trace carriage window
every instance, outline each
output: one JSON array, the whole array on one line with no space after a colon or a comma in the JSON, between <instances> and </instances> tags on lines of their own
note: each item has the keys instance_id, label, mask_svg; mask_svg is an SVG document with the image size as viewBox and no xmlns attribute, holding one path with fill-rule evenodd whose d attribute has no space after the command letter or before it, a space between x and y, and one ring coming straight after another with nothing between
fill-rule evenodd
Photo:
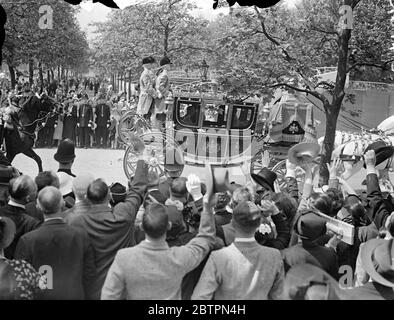
<instances>
[{"instance_id":1,"label":"carriage window","mask_svg":"<svg viewBox=\"0 0 394 320\"><path fill-rule=\"evenodd\" d=\"M228 106L226 105L205 104L204 110L203 127L205 127L226 128L227 124L227 122Z\"/></svg>"},{"instance_id":2,"label":"carriage window","mask_svg":"<svg viewBox=\"0 0 394 320\"><path fill-rule=\"evenodd\" d=\"M248 128L251 126L253 119L254 112L254 108L252 107L240 106L234 106L233 109L232 120L231 125L231 129L238 129L243 130Z\"/></svg>"},{"instance_id":3,"label":"carriage window","mask_svg":"<svg viewBox=\"0 0 394 320\"><path fill-rule=\"evenodd\" d=\"M199 116L201 107L201 103L196 101L188 101L186 102L180 101L178 106L179 106L177 110L177 117L180 124L185 126L188 127L197 127L199 123Z\"/></svg>"}]
</instances>

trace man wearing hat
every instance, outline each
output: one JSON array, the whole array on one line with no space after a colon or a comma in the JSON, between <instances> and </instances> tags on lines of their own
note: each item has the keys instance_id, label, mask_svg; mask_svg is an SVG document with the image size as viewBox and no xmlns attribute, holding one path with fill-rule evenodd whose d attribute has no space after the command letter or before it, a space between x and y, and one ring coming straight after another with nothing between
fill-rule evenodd
<instances>
[{"instance_id":1,"label":"man wearing hat","mask_svg":"<svg viewBox=\"0 0 394 320\"><path fill-rule=\"evenodd\" d=\"M160 62L160 67L156 75L156 79L155 86L157 93L157 97L155 100L155 120L159 128L162 129L166 118L166 106L165 102L167 97L169 94L170 83L168 75L168 71L170 70L171 63L169 57L163 57Z\"/></svg>"},{"instance_id":2,"label":"man wearing hat","mask_svg":"<svg viewBox=\"0 0 394 320\"><path fill-rule=\"evenodd\" d=\"M77 113L78 123L77 121L77 126L79 130L79 135L80 147L87 149L90 145L90 133L91 127L93 120L93 111L91 106L89 103L87 94L84 94L81 101L78 106Z\"/></svg>"},{"instance_id":3,"label":"man wearing hat","mask_svg":"<svg viewBox=\"0 0 394 320\"><path fill-rule=\"evenodd\" d=\"M141 75L140 80L140 92L138 104L137 109L137 114L144 116L145 119L149 120L152 112L152 108L154 107L154 100L157 96L157 92L154 88L155 82L155 76L152 70L155 60L153 57L147 57L142 59L142 63L144 70Z\"/></svg>"},{"instance_id":4,"label":"man wearing hat","mask_svg":"<svg viewBox=\"0 0 394 320\"><path fill-rule=\"evenodd\" d=\"M106 98L104 93L100 93L94 107L95 121L97 127L95 131L96 135L96 146L100 148L104 148L107 146L108 130L110 123L111 110L110 103Z\"/></svg>"},{"instance_id":5,"label":"man wearing hat","mask_svg":"<svg viewBox=\"0 0 394 320\"><path fill-rule=\"evenodd\" d=\"M371 281L360 287L358 287L347 290L353 299L366 300L394 300L394 247L393 245L394 239L387 240L383 239L373 239L368 241L361 247L360 251L361 263L364 270L370 276Z\"/></svg>"},{"instance_id":6,"label":"man wearing hat","mask_svg":"<svg viewBox=\"0 0 394 320\"><path fill-rule=\"evenodd\" d=\"M332 247L327 247L319 245L317 241L319 238L326 234L327 230L326 225L326 220L321 217L312 210L308 210L300 211L300 214L294 224L295 233L301 238L303 244L298 244L289 248L282 250L282 255L286 271L295 265L306 263L314 265L324 270L337 280L338 276L338 264L336 252Z\"/></svg>"},{"instance_id":7,"label":"man wearing hat","mask_svg":"<svg viewBox=\"0 0 394 320\"><path fill-rule=\"evenodd\" d=\"M75 157L75 145L70 139L66 139L61 141L55 154L54 158L59 164L59 168L57 172L57 175L59 179L60 186L60 190L63 196L66 201L66 205L70 208L73 204L71 198L74 199L75 197L72 188L73 180L76 176L72 173L71 169L74 162Z\"/></svg>"},{"instance_id":8,"label":"man wearing hat","mask_svg":"<svg viewBox=\"0 0 394 320\"><path fill-rule=\"evenodd\" d=\"M192 295L192 300L243 300L241 299L252 300L281 299L283 292L283 285L284 273L283 262L280 253L277 249L268 248L260 245L255 240L254 235L261 222L261 213L259 208L251 201L246 201L238 204L233 211L233 223L236 234L234 242L229 246L217 251L212 252L205 266L199 281Z\"/></svg>"},{"instance_id":9,"label":"man wearing hat","mask_svg":"<svg viewBox=\"0 0 394 320\"><path fill-rule=\"evenodd\" d=\"M275 193L274 183L277 178L277 177L276 173L265 167L257 174L252 173L251 176L255 183L257 183L258 187L257 186L256 192L259 196L259 198L264 199L270 199L272 194Z\"/></svg>"}]
</instances>

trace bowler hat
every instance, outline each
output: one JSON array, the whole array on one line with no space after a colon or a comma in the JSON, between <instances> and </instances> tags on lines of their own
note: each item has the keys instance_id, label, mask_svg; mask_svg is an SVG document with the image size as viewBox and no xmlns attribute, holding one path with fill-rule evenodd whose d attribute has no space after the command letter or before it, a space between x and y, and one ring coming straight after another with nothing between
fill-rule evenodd
<instances>
[{"instance_id":1,"label":"bowler hat","mask_svg":"<svg viewBox=\"0 0 394 320\"><path fill-rule=\"evenodd\" d=\"M364 155L367 151L371 150L375 150L376 160L376 165L378 165L384 161L390 158L394 155L394 147L386 144L383 140L379 140L370 144L365 150ZM364 169L366 166L364 162L364 164Z\"/></svg>"},{"instance_id":2,"label":"bowler hat","mask_svg":"<svg viewBox=\"0 0 394 320\"><path fill-rule=\"evenodd\" d=\"M162 66L172 64L169 58L167 57L163 57L160 61L160 66Z\"/></svg>"},{"instance_id":3,"label":"bowler hat","mask_svg":"<svg viewBox=\"0 0 394 320\"><path fill-rule=\"evenodd\" d=\"M291 163L298 165L302 160L311 161L316 158L319 154L320 150L320 146L318 144L314 143L304 142L305 143L300 143L295 145L291 148L289 149L288 154L288 158Z\"/></svg>"},{"instance_id":4,"label":"bowler hat","mask_svg":"<svg viewBox=\"0 0 394 320\"><path fill-rule=\"evenodd\" d=\"M277 177L276 173L272 171L267 168L264 168L257 174L252 173L251 175L254 181L265 188L274 192L274 183Z\"/></svg>"},{"instance_id":5,"label":"bowler hat","mask_svg":"<svg viewBox=\"0 0 394 320\"><path fill-rule=\"evenodd\" d=\"M75 155L75 146L73 142L69 139L64 139L66 140L61 141L58 147L57 151L54 156L54 159L60 163L68 163L74 160L76 156Z\"/></svg>"},{"instance_id":6,"label":"bowler hat","mask_svg":"<svg viewBox=\"0 0 394 320\"><path fill-rule=\"evenodd\" d=\"M113 183L109 188L111 196L114 202L117 203L125 201L127 193L127 190L125 186L117 182L115 183Z\"/></svg>"},{"instance_id":7,"label":"bowler hat","mask_svg":"<svg viewBox=\"0 0 394 320\"><path fill-rule=\"evenodd\" d=\"M16 230L16 227L14 223L10 218L4 217L0 217L0 234L2 234L2 238L0 238L0 249L4 249L8 247L12 242L14 239L15 234Z\"/></svg>"},{"instance_id":8,"label":"bowler hat","mask_svg":"<svg viewBox=\"0 0 394 320\"><path fill-rule=\"evenodd\" d=\"M155 62L155 59L153 57L149 56L150 57L146 57L142 59L142 64L150 64Z\"/></svg>"},{"instance_id":9,"label":"bowler hat","mask_svg":"<svg viewBox=\"0 0 394 320\"><path fill-rule=\"evenodd\" d=\"M372 278L372 280L384 286L394 288L394 248L393 243L394 239L387 240L381 239L372 239L363 244L360 250L360 254L362 265L367 274Z\"/></svg>"},{"instance_id":10,"label":"bowler hat","mask_svg":"<svg viewBox=\"0 0 394 320\"><path fill-rule=\"evenodd\" d=\"M295 232L301 239L308 240L315 240L325 234L327 230L326 227L326 220L318 215L312 210L306 210L302 212L301 211L300 215L295 222L294 226Z\"/></svg>"}]
</instances>

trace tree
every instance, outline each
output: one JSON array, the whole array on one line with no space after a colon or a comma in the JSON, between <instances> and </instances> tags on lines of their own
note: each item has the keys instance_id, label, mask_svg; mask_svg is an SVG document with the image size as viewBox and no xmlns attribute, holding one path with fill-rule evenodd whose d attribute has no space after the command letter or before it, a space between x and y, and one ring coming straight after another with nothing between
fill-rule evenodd
<instances>
[{"instance_id":1,"label":"tree","mask_svg":"<svg viewBox=\"0 0 394 320\"><path fill-rule=\"evenodd\" d=\"M389 18L389 2L382 0L375 1L347 0L304 0L294 11L282 5L263 10L257 8L245 9L231 16L221 17L228 32L222 31L224 36L216 41L218 56L221 62L216 64L222 85L233 95L248 95L264 92L269 99L274 89L280 87L288 90L300 92L312 97L323 106L326 116L326 129L320 167L320 173L325 184L329 178L326 163L330 162L334 144L337 119L345 96L345 83L349 73L355 74L369 68L377 68L386 73L391 73L388 69L394 57L388 50L390 46ZM337 70L336 80L332 83L321 81L316 76L316 67L335 66ZM354 19L353 28L339 27L344 7L352 10Z\"/></svg>"},{"instance_id":2,"label":"tree","mask_svg":"<svg viewBox=\"0 0 394 320\"><path fill-rule=\"evenodd\" d=\"M208 21L193 17L189 12L196 7L188 1L182 0L162 0L158 2L130 6L121 11L113 11L106 23L95 23L97 36L94 42L95 53L94 57L95 65L109 72L132 70L134 74L139 74L141 59L146 56L152 56L159 57L168 56L175 64L184 66L204 53L212 51L203 42L209 37L205 32Z\"/></svg>"},{"instance_id":3,"label":"tree","mask_svg":"<svg viewBox=\"0 0 394 320\"><path fill-rule=\"evenodd\" d=\"M64 2L53 0L42 0L36 1L25 0L17 2L3 1L1 2L7 13L6 36L4 47L5 56L5 60L9 67L11 75L12 85L15 85L15 70L20 64L25 63L29 64L29 77L31 85L33 81L33 73L36 68L39 68L40 79L42 84L44 67L53 71L53 68L71 69L78 70L82 65L86 65L87 58L88 46L85 34L81 31L75 16L78 10L75 7ZM44 5L49 5L52 10L53 20L53 28L49 29L43 29L39 27L39 20L42 15L38 9Z\"/></svg>"}]
</instances>

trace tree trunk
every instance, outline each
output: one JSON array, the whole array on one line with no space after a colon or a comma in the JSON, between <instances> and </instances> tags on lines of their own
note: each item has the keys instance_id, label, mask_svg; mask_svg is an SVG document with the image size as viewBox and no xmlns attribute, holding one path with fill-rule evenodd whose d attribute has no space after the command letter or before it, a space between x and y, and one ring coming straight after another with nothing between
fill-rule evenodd
<instances>
[{"instance_id":1,"label":"tree trunk","mask_svg":"<svg viewBox=\"0 0 394 320\"><path fill-rule=\"evenodd\" d=\"M14 89L16 85L16 77L14 68L10 65L8 65L9 73L10 73L11 83L11 89Z\"/></svg>"},{"instance_id":2,"label":"tree trunk","mask_svg":"<svg viewBox=\"0 0 394 320\"><path fill-rule=\"evenodd\" d=\"M351 29L344 29L340 31L338 50L338 59L336 80L331 103L332 104L324 106L326 117L326 130L323 145L322 155L319 169L320 173L320 185L327 185L329 178L329 172L326 164L331 162L331 157L334 146L335 139L336 123L345 94L345 88L347 73L347 64L348 58L349 42L351 35ZM351 5L353 1L347 0L344 4Z\"/></svg>"},{"instance_id":3,"label":"tree trunk","mask_svg":"<svg viewBox=\"0 0 394 320\"><path fill-rule=\"evenodd\" d=\"M34 81L34 61L31 57L29 60L29 85L32 86Z\"/></svg>"},{"instance_id":4,"label":"tree trunk","mask_svg":"<svg viewBox=\"0 0 394 320\"><path fill-rule=\"evenodd\" d=\"M55 77L54 76L54 71L51 67L50 71L51 75L51 80L53 81Z\"/></svg>"},{"instance_id":5,"label":"tree trunk","mask_svg":"<svg viewBox=\"0 0 394 320\"><path fill-rule=\"evenodd\" d=\"M168 24L165 28L164 33L164 44L163 42L164 47L164 51L163 53L164 57L167 57L168 51L168 45L169 33L169 29Z\"/></svg>"},{"instance_id":6,"label":"tree trunk","mask_svg":"<svg viewBox=\"0 0 394 320\"><path fill-rule=\"evenodd\" d=\"M41 61L40 61L38 66L39 70L39 75L40 87L42 93L43 87L44 78L43 75L43 70Z\"/></svg>"},{"instance_id":7,"label":"tree trunk","mask_svg":"<svg viewBox=\"0 0 394 320\"><path fill-rule=\"evenodd\" d=\"M50 71L51 70L47 69L47 79L48 85L51 81L50 80Z\"/></svg>"},{"instance_id":8,"label":"tree trunk","mask_svg":"<svg viewBox=\"0 0 394 320\"><path fill-rule=\"evenodd\" d=\"M60 74L61 76L60 71L60 66L59 64L57 68L58 74L58 81L60 81Z\"/></svg>"}]
</instances>

